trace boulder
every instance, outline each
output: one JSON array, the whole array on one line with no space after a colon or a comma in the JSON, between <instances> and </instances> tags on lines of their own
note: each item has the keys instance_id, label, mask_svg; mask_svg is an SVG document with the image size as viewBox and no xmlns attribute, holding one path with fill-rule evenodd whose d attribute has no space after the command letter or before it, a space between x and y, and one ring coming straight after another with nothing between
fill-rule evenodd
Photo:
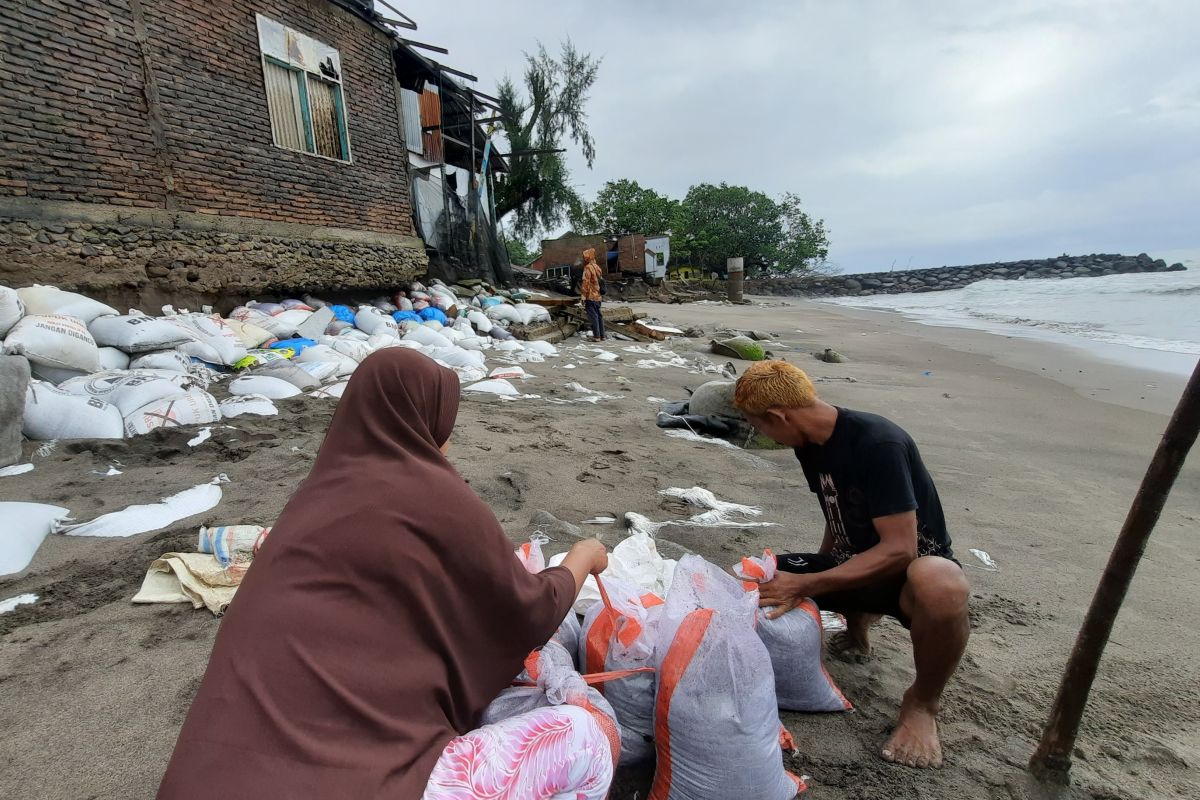
<instances>
[{"instance_id":1,"label":"boulder","mask_svg":"<svg viewBox=\"0 0 1200 800\"><path fill-rule=\"evenodd\" d=\"M18 462L22 455L22 439L23 419L27 388L31 377L29 361L22 356L0 356L0 467L10 466Z\"/></svg>"},{"instance_id":2,"label":"boulder","mask_svg":"<svg viewBox=\"0 0 1200 800\"><path fill-rule=\"evenodd\" d=\"M844 363L847 359L842 355L836 351L830 348L825 348L823 352L813 352L814 357L821 361L828 363Z\"/></svg>"}]
</instances>

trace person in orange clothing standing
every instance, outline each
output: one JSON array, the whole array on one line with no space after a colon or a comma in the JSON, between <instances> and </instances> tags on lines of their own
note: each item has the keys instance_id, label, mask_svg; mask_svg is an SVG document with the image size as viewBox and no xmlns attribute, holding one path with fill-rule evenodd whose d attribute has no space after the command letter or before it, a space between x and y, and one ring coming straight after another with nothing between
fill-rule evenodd
<instances>
[{"instance_id":1,"label":"person in orange clothing standing","mask_svg":"<svg viewBox=\"0 0 1200 800\"><path fill-rule=\"evenodd\" d=\"M595 258L595 249L589 248L582 253L584 267L581 285L581 298L591 324L593 341L604 341L606 337L601 309L603 290L603 273Z\"/></svg>"}]
</instances>

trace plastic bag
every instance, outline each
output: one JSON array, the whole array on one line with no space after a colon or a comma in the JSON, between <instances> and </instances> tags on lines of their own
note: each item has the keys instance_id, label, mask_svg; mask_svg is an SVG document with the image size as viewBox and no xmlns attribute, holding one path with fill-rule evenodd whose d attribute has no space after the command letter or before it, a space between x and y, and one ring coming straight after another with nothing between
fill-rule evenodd
<instances>
[{"instance_id":1,"label":"plastic bag","mask_svg":"<svg viewBox=\"0 0 1200 800\"><path fill-rule=\"evenodd\" d=\"M443 325L447 325L449 321L443 310L436 307L430 306L418 312L419 317L425 321L435 321Z\"/></svg>"},{"instance_id":2,"label":"plastic bag","mask_svg":"<svg viewBox=\"0 0 1200 800\"><path fill-rule=\"evenodd\" d=\"M752 629L758 595L745 592L733 577L695 555L682 558L660 619L655 660L658 670L655 715L657 769L649 800L707 800L711 798L758 798L762 800L791 800L803 786L801 781L784 771L780 746L781 726L776 705L774 678L768 651Z\"/></svg>"},{"instance_id":3,"label":"plastic bag","mask_svg":"<svg viewBox=\"0 0 1200 800\"><path fill-rule=\"evenodd\" d=\"M663 557L658 553L655 540L646 529L635 527L631 535L617 544L609 555L609 566L602 574L602 578L616 578L636 584L644 591L662 597L666 596L671 587L677 562ZM594 577L589 575L573 606L578 613L584 614L602 599Z\"/></svg>"},{"instance_id":4,"label":"plastic bag","mask_svg":"<svg viewBox=\"0 0 1200 800\"><path fill-rule=\"evenodd\" d=\"M99 359L98 346L83 322L74 317L61 315L27 315L18 321L4 340L4 353L12 355L23 355L31 362L51 367L93 372L99 370Z\"/></svg>"},{"instance_id":5,"label":"plastic bag","mask_svg":"<svg viewBox=\"0 0 1200 800\"><path fill-rule=\"evenodd\" d=\"M504 690L484 711L482 721L484 725L492 724L541 707L557 705L573 705L587 710L600 726L609 744L614 768L619 760L621 746L620 731L615 712L603 696L576 671L571 654L557 642L550 642L540 650L532 653L526 661L526 672L534 686L514 686Z\"/></svg>"},{"instance_id":6,"label":"plastic bag","mask_svg":"<svg viewBox=\"0 0 1200 800\"><path fill-rule=\"evenodd\" d=\"M582 623L580 636L579 663L584 674L641 669L653 665L657 622L664 600L621 578L601 578L598 583L603 599L589 610ZM628 766L653 758L655 677L653 672L641 672L599 688L614 709L621 727L621 763Z\"/></svg>"},{"instance_id":7,"label":"plastic bag","mask_svg":"<svg viewBox=\"0 0 1200 800\"><path fill-rule=\"evenodd\" d=\"M40 381L31 381L27 389L23 420L23 433L29 440L46 441L61 439L118 439L125 438L121 412L114 406L98 398L77 396Z\"/></svg>"},{"instance_id":8,"label":"plastic bag","mask_svg":"<svg viewBox=\"0 0 1200 800\"><path fill-rule=\"evenodd\" d=\"M766 613L772 609L758 609L756 629L771 658L779 707L788 710L806 712L829 712L851 710L851 706L823 665L823 628L819 609L811 599L806 598L800 605L778 618L769 620ZM734 573L743 580L743 587L758 600L758 584L772 580L776 573L776 556L767 548L761 558L747 557L733 567Z\"/></svg>"}]
</instances>

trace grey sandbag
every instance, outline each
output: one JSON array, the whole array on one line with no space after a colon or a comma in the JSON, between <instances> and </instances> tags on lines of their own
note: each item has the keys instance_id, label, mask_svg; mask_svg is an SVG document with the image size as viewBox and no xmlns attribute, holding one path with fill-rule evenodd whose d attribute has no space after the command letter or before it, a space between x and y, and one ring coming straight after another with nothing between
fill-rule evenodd
<instances>
[{"instance_id":1,"label":"grey sandbag","mask_svg":"<svg viewBox=\"0 0 1200 800\"><path fill-rule=\"evenodd\" d=\"M284 360L269 363L251 370L251 374L279 378L295 386L303 391L321 388L321 382L306 371L290 361Z\"/></svg>"},{"instance_id":2,"label":"grey sandbag","mask_svg":"<svg viewBox=\"0 0 1200 800\"><path fill-rule=\"evenodd\" d=\"M30 364L24 356L0 356L0 467L11 466L22 459L22 435L24 411L27 390L31 377Z\"/></svg>"},{"instance_id":3,"label":"grey sandbag","mask_svg":"<svg viewBox=\"0 0 1200 800\"><path fill-rule=\"evenodd\" d=\"M732 381L713 380L701 385L693 393L690 399L688 413L701 416L719 416L739 420L744 418L741 412L733 404L736 383Z\"/></svg>"},{"instance_id":4,"label":"grey sandbag","mask_svg":"<svg viewBox=\"0 0 1200 800\"><path fill-rule=\"evenodd\" d=\"M299 337L317 340L325 334L330 323L334 321L335 315L332 309L327 307L321 307L315 311L302 323L297 328L297 333Z\"/></svg>"}]
</instances>

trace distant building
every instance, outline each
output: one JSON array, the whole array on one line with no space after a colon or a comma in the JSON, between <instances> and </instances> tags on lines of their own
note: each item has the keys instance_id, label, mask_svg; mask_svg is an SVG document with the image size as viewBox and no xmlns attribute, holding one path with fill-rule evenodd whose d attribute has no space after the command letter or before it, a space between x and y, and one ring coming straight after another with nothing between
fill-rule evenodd
<instances>
[{"instance_id":1,"label":"distant building","mask_svg":"<svg viewBox=\"0 0 1200 800\"><path fill-rule=\"evenodd\" d=\"M651 279L659 279L666 276L670 261L670 238L664 234L631 234L616 236L592 235L584 236L570 233L556 239L542 240L542 256L530 266L543 272L549 280L569 276L571 269L581 264L583 250L595 249L597 260L611 278L640 276Z\"/></svg>"}]
</instances>

